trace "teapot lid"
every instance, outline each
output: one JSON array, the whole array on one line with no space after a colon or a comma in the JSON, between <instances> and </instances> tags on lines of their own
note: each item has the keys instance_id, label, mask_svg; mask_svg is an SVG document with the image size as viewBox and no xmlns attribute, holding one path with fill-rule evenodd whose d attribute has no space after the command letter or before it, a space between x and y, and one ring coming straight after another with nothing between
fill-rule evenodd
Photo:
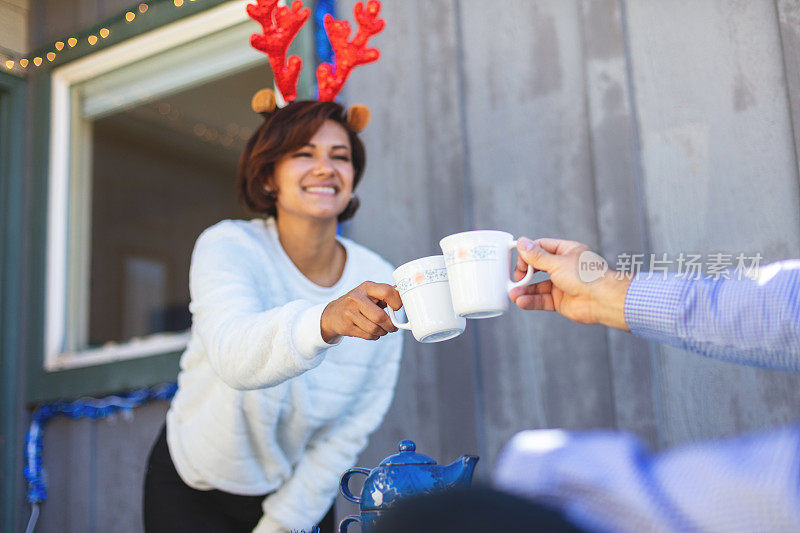
<instances>
[{"instance_id":1,"label":"teapot lid","mask_svg":"<svg viewBox=\"0 0 800 533\"><path fill-rule=\"evenodd\" d=\"M416 444L410 440L403 440L398 444L399 452L384 459L379 466L411 464L436 464L436 461L425 455L416 453Z\"/></svg>"}]
</instances>

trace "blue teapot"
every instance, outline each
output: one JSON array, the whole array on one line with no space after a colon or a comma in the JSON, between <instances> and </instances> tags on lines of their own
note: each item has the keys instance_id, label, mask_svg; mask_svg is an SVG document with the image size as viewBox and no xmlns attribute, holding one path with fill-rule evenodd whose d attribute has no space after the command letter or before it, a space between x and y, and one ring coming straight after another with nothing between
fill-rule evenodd
<instances>
[{"instance_id":1,"label":"blue teapot","mask_svg":"<svg viewBox=\"0 0 800 533\"><path fill-rule=\"evenodd\" d=\"M384 511L399 500L412 496L460 487L470 486L475 466L480 458L472 455L464 455L449 465L439 465L430 457L417 453L414 441L404 440L399 443L399 453L386 457L375 469L353 468L345 472L341 478L340 489L346 499L360 505L360 514L346 517L340 524L339 529L340 533L346 533L349 524L360 521L362 533L370 533ZM359 497L353 495L349 488L349 480L355 473L367 476Z\"/></svg>"}]
</instances>

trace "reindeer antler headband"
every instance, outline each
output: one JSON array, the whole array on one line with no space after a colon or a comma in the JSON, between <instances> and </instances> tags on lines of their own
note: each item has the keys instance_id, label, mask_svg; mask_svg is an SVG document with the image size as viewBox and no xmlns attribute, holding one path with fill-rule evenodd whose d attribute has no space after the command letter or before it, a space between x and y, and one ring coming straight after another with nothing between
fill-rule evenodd
<instances>
[{"instance_id":1,"label":"reindeer antler headband","mask_svg":"<svg viewBox=\"0 0 800 533\"><path fill-rule=\"evenodd\" d=\"M286 56L290 44L310 16L310 10L303 6L302 0L295 0L290 7L278 5L278 0L258 0L256 5L250 4L246 6L248 15L262 26L262 34L252 34L250 41L252 46L268 56L277 88L287 103L297 99L296 88L303 61L299 56ZM347 21L340 21L327 14L324 19L324 26L330 40L335 56L334 64L324 63L317 67L318 101L333 101L355 67L377 61L381 53L375 48L367 48L368 39L383 30L386 21L378 17L381 6L379 0L368 0L366 7L359 0L354 7L354 15L359 27L353 41L348 41L352 29ZM369 108L355 105L348 110L347 123L356 131L363 129L369 121ZM276 97L270 89L257 92L253 99L253 109L260 113L273 111L276 106Z\"/></svg>"}]
</instances>

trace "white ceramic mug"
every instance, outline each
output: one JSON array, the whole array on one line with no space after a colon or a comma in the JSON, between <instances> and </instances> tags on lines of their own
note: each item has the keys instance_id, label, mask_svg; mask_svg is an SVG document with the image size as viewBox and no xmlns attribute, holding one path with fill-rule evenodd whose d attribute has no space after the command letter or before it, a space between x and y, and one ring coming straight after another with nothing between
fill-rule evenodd
<instances>
[{"instance_id":1,"label":"white ceramic mug","mask_svg":"<svg viewBox=\"0 0 800 533\"><path fill-rule=\"evenodd\" d=\"M511 234L501 231L483 230L458 233L443 238L440 242L447 268L454 309L458 315L468 318L487 318L501 315L508 309L509 301L508 294L513 288L529 284L535 271L530 265L524 278L518 282L511 281L511 252L518 244Z\"/></svg>"},{"instance_id":2,"label":"white ceramic mug","mask_svg":"<svg viewBox=\"0 0 800 533\"><path fill-rule=\"evenodd\" d=\"M418 342L429 343L443 341L459 336L466 328L466 320L456 315L453 307L444 256L438 255L418 259L407 263L397 268L393 275L408 321L404 323L399 322L394 312L390 307L386 308L392 322L397 328L410 330Z\"/></svg>"}]
</instances>

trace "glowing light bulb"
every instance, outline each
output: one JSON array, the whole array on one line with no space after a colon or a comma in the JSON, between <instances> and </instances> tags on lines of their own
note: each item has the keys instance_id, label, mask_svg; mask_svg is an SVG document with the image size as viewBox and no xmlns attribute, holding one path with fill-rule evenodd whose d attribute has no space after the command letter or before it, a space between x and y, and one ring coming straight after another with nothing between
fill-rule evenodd
<instances>
[{"instance_id":1,"label":"glowing light bulb","mask_svg":"<svg viewBox=\"0 0 800 533\"><path fill-rule=\"evenodd\" d=\"M37 56L33 59L34 65L38 67L39 66L41 65L43 61L42 58Z\"/></svg>"},{"instance_id":2,"label":"glowing light bulb","mask_svg":"<svg viewBox=\"0 0 800 533\"><path fill-rule=\"evenodd\" d=\"M183 5L184 1L182 0L174 0L174 3L175 7L180 7Z\"/></svg>"},{"instance_id":3,"label":"glowing light bulb","mask_svg":"<svg viewBox=\"0 0 800 533\"><path fill-rule=\"evenodd\" d=\"M135 18L136 14L132 12L128 12L125 14L125 18L128 23L132 22Z\"/></svg>"},{"instance_id":4,"label":"glowing light bulb","mask_svg":"<svg viewBox=\"0 0 800 533\"><path fill-rule=\"evenodd\" d=\"M140 3L138 7L140 13L144 13L148 10L149 6L147 4L143 3Z\"/></svg>"},{"instance_id":5,"label":"glowing light bulb","mask_svg":"<svg viewBox=\"0 0 800 533\"><path fill-rule=\"evenodd\" d=\"M22 68L27 68L29 61L26 59L21 59L19 63Z\"/></svg>"},{"instance_id":6,"label":"glowing light bulb","mask_svg":"<svg viewBox=\"0 0 800 533\"><path fill-rule=\"evenodd\" d=\"M90 45L94 46L97 42L98 40L97 36L93 35L89 35L87 39Z\"/></svg>"},{"instance_id":7,"label":"glowing light bulb","mask_svg":"<svg viewBox=\"0 0 800 533\"><path fill-rule=\"evenodd\" d=\"M59 41L57 42L56 42L54 46L55 46L56 50L61 51L64 47L64 42L60 41Z\"/></svg>"},{"instance_id":8,"label":"glowing light bulb","mask_svg":"<svg viewBox=\"0 0 800 533\"><path fill-rule=\"evenodd\" d=\"M67 42L70 47L72 47L76 46L78 41L76 38L72 37L70 38L69 38Z\"/></svg>"},{"instance_id":9,"label":"glowing light bulb","mask_svg":"<svg viewBox=\"0 0 800 533\"><path fill-rule=\"evenodd\" d=\"M51 62L55 60L56 55L55 53L51 51L46 54L47 59Z\"/></svg>"},{"instance_id":10,"label":"glowing light bulb","mask_svg":"<svg viewBox=\"0 0 800 533\"><path fill-rule=\"evenodd\" d=\"M5 63L6 68L10 70L14 67L15 62L11 60L7 60Z\"/></svg>"},{"instance_id":11,"label":"glowing light bulb","mask_svg":"<svg viewBox=\"0 0 800 533\"><path fill-rule=\"evenodd\" d=\"M108 37L110 34L110 30L109 30L106 28L102 28L99 32L101 37L104 39Z\"/></svg>"}]
</instances>

